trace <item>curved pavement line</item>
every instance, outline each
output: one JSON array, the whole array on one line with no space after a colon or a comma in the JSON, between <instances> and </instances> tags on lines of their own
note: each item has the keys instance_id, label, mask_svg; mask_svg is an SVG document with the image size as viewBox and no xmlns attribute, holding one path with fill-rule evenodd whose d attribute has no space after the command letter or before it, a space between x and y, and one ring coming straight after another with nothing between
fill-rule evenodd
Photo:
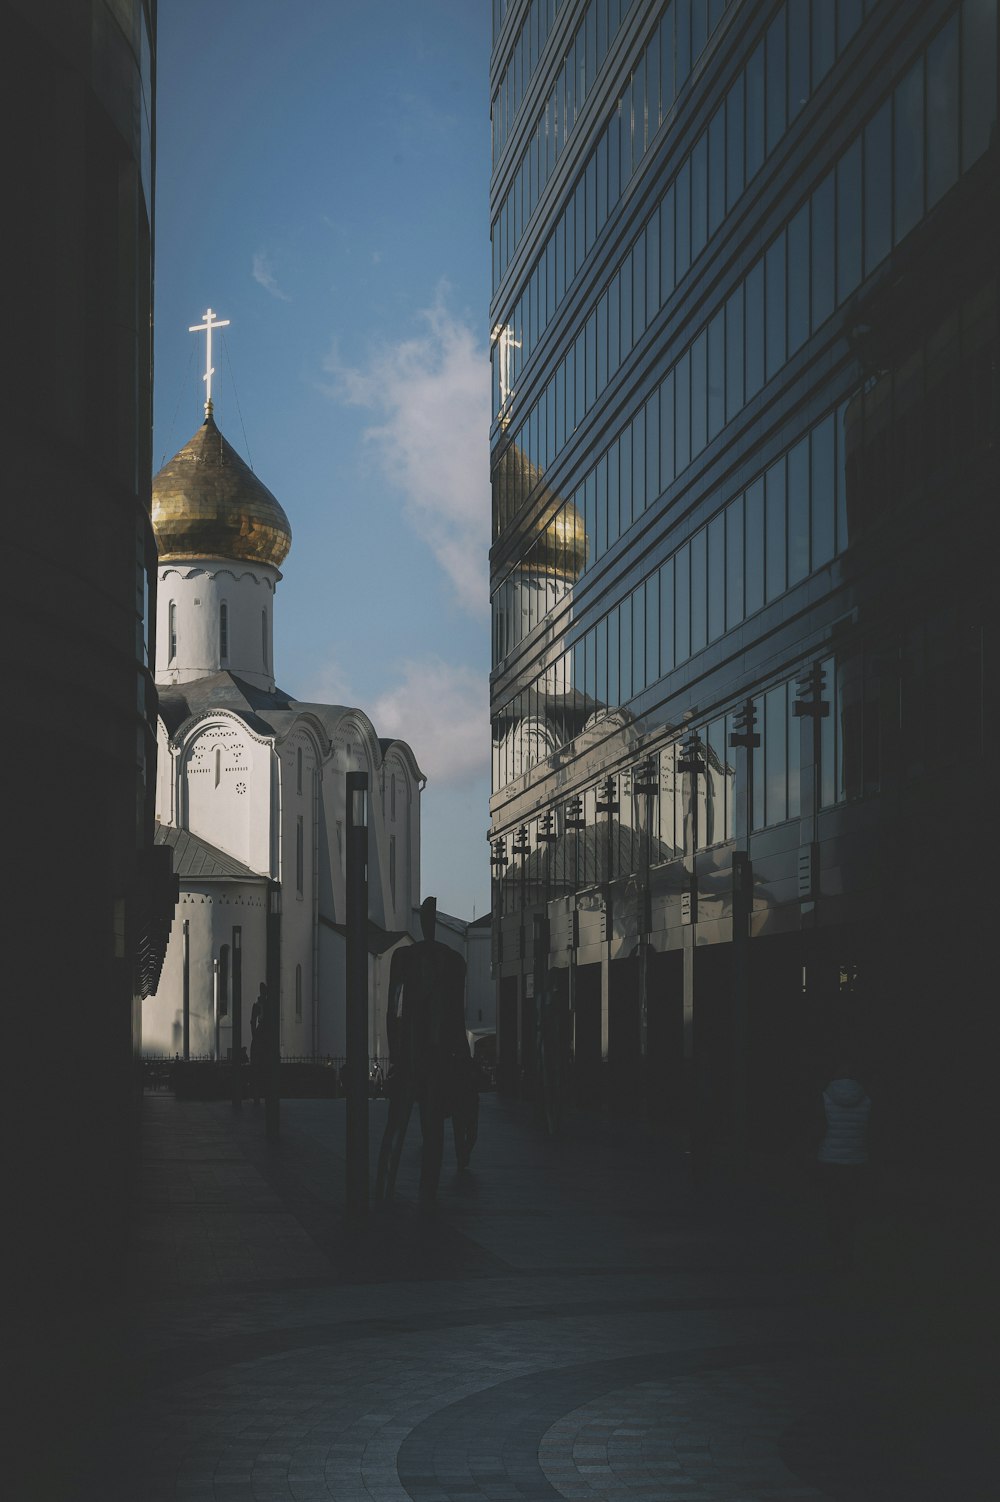
<instances>
[{"instance_id":1,"label":"curved pavement line","mask_svg":"<svg viewBox=\"0 0 1000 1502\"><path fill-rule=\"evenodd\" d=\"M647 1298L570 1302L559 1304L504 1305L433 1313L400 1318L377 1318L267 1329L229 1336L222 1340L172 1348L138 1360L133 1368L132 1377L146 1388L202 1376L246 1362L313 1348L381 1337L397 1337L444 1330L633 1313L659 1313L789 1307L799 1300L761 1295L694 1295L682 1298Z\"/></svg>"},{"instance_id":2,"label":"curved pavement line","mask_svg":"<svg viewBox=\"0 0 1000 1502\"><path fill-rule=\"evenodd\" d=\"M818 1354L811 1343L786 1343L719 1346L608 1359L553 1368L508 1380L455 1401L416 1425L399 1447L396 1464L399 1481L413 1502L438 1502L505 1497L517 1502L566 1502L542 1471L538 1456L544 1435L564 1414L622 1386L649 1381L667 1381L706 1370L800 1359Z\"/></svg>"}]
</instances>

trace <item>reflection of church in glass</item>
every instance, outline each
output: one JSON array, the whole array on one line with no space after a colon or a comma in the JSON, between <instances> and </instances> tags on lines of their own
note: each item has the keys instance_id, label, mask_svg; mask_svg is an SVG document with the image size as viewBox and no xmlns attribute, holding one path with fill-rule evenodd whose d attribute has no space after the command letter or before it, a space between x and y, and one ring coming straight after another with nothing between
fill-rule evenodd
<instances>
[{"instance_id":1,"label":"reflection of church in glass","mask_svg":"<svg viewBox=\"0 0 1000 1502\"><path fill-rule=\"evenodd\" d=\"M805 4L681 6L677 0L636 0L590 37L588 4L541 47L531 92L507 124L492 183L493 305L492 792L493 942L500 1080L529 1087L537 1058L536 996L557 983L571 1021L565 1039L583 1095L655 1079L655 1104L679 1123L695 1077L714 1094L722 1138L742 1133L740 1083L751 1063L767 1083L769 1105L750 1113L755 1140L790 1132L786 1082L836 1034L856 1059L905 1031L914 1057L935 1057L938 1001L950 951L941 876L927 829L938 832L979 893L976 829L943 800L948 765L985 780L986 708L996 682L986 669L997 445L996 8L972 0L934 0L918 14L901 0L839 8L833 29ZM521 10L508 7L494 37L496 95L518 55ZM545 128L572 80L573 99L557 149ZM982 1037L973 1007L962 1012L966 1036ZM838 110L837 136L819 128L825 108ZM899 1070L900 1122L914 1102Z\"/></svg>"}]
</instances>

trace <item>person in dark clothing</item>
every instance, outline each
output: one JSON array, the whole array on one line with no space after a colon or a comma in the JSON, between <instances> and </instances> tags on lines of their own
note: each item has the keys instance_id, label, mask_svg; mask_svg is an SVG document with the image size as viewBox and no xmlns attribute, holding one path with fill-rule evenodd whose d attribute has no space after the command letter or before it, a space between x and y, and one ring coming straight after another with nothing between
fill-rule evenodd
<instances>
[{"instance_id":1,"label":"person in dark clothing","mask_svg":"<svg viewBox=\"0 0 1000 1502\"><path fill-rule=\"evenodd\" d=\"M419 1196L426 1201L434 1198L440 1176L445 1118L453 1116L460 1071L470 1057L464 1017L465 964L461 957L436 939L436 900L428 897L419 909L423 941L395 951L391 962L387 1027L390 1061L388 1082L389 1114L380 1149L376 1179L376 1198L391 1198L413 1103L419 1106L423 1144ZM471 1145L468 1132L463 1126L461 1148L456 1134L456 1145L461 1166L467 1163Z\"/></svg>"},{"instance_id":2,"label":"person in dark clothing","mask_svg":"<svg viewBox=\"0 0 1000 1502\"><path fill-rule=\"evenodd\" d=\"M251 1028L250 1063L251 1085L255 1105L259 1105L261 1096L265 1093L265 1044L264 1015L266 1004L266 985L261 981L258 996L251 1011Z\"/></svg>"}]
</instances>

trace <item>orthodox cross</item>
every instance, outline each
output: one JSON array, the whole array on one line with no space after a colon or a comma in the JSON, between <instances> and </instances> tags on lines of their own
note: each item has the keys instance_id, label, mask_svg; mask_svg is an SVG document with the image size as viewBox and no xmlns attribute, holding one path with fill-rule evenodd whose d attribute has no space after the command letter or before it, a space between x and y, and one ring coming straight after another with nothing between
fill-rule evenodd
<instances>
[{"instance_id":1,"label":"orthodox cross","mask_svg":"<svg viewBox=\"0 0 1000 1502\"><path fill-rule=\"evenodd\" d=\"M493 332L499 348L499 377L500 411L504 408L512 392L513 358L513 350L522 348L522 341L515 340L513 328L508 324L496 326Z\"/></svg>"},{"instance_id":2,"label":"orthodox cross","mask_svg":"<svg viewBox=\"0 0 1000 1502\"><path fill-rule=\"evenodd\" d=\"M212 411L212 401L211 380L214 370L212 363L212 329L219 329L230 325L230 320L219 320L209 306L204 316L205 322L199 325L189 327L189 332L206 332L206 369L203 378L206 384L206 401L205 405L206 417Z\"/></svg>"}]
</instances>

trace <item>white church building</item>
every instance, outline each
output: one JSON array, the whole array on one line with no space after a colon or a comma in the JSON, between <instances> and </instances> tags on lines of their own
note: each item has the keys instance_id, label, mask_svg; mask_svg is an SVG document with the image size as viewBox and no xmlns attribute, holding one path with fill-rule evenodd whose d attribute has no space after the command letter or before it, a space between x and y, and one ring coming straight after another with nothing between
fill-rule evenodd
<instances>
[{"instance_id":1,"label":"white church building","mask_svg":"<svg viewBox=\"0 0 1000 1502\"><path fill-rule=\"evenodd\" d=\"M144 1001L143 1038L146 1055L184 1053L185 1021L190 1055L227 1058L231 1051L234 986L240 990L243 1046L250 1046L250 1010L267 975L268 911L272 944L280 932L280 1042L283 1057L342 1056L345 1051L345 784L348 771L366 771L369 779L369 937L370 1053L384 1055L386 991L392 950L418 937L414 916L420 902L420 796L425 780L407 743L382 739L359 708L296 701L276 686L272 649L275 597L292 534L284 509L230 445L216 424L209 395L204 424L154 479L152 521L159 551L156 644L159 726L156 842L171 847L181 893L157 993Z\"/></svg>"}]
</instances>

